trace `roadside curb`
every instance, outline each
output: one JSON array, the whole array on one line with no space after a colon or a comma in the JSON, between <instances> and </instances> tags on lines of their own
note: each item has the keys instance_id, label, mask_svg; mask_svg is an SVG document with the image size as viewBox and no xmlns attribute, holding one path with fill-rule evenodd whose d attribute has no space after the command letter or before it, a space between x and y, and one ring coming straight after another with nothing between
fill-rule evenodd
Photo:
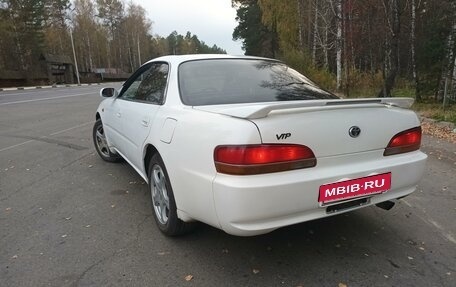
<instances>
[{"instance_id":1,"label":"roadside curb","mask_svg":"<svg viewBox=\"0 0 456 287\"><path fill-rule=\"evenodd\" d=\"M23 90L42 89L53 88L70 87L87 86L96 85L100 85L103 83L88 83L86 84L70 84L54 85L40 86L20 87L4 88L0 88L0 91L10 91Z\"/></svg>"}]
</instances>

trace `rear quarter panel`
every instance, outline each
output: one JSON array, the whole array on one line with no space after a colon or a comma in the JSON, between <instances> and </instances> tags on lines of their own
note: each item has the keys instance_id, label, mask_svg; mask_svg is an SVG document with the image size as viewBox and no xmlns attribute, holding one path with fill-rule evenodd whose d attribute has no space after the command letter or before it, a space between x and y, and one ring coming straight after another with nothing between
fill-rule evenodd
<instances>
[{"instance_id":1,"label":"rear quarter panel","mask_svg":"<svg viewBox=\"0 0 456 287\"><path fill-rule=\"evenodd\" d=\"M166 166L173 190L177 206L181 219L191 218L211 225L220 228L215 208L212 186L216 173L213 155L215 147L222 144L260 144L261 140L256 126L250 121L217 114L194 110L190 107L169 107L163 106L157 115L150 137L146 142L151 143L157 148ZM160 131L168 117L176 120L172 141L167 143L159 139Z\"/></svg>"}]
</instances>

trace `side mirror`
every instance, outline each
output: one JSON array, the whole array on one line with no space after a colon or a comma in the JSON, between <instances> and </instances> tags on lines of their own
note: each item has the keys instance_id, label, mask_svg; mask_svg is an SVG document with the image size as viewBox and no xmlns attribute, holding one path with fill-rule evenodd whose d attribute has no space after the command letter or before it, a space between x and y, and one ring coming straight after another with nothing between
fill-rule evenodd
<instances>
[{"instance_id":1,"label":"side mirror","mask_svg":"<svg viewBox=\"0 0 456 287\"><path fill-rule=\"evenodd\" d=\"M118 95L118 91L114 88L108 87L104 88L103 87L100 91L100 96L103 97L116 97Z\"/></svg>"}]
</instances>

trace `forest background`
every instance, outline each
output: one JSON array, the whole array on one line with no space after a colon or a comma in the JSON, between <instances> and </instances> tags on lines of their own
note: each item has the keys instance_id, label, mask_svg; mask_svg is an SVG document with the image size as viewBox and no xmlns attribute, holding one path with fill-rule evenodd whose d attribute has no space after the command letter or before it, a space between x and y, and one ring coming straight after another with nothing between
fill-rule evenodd
<instances>
[{"instance_id":1,"label":"forest background","mask_svg":"<svg viewBox=\"0 0 456 287\"><path fill-rule=\"evenodd\" d=\"M456 123L456 58L456 1L451 0L283 0L233 0L232 5L237 8L237 19L239 23L232 36L242 41L246 54L278 58L312 78L316 82L328 89L346 97L378 97L401 96L412 97L416 99L415 109L435 118Z\"/></svg>"},{"instance_id":2,"label":"forest background","mask_svg":"<svg viewBox=\"0 0 456 287\"><path fill-rule=\"evenodd\" d=\"M233 39L241 41L246 55L264 56L280 59L309 77L323 87L345 97L373 97L404 96L416 98L415 108L437 119L456 122L456 0L232 0L232 5L237 11L238 25L233 32ZM227 53L221 47L208 45L190 32L183 35L174 32L165 37L152 34L153 23L141 5L120 0L0 0L0 72L19 71L31 78L38 68L41 55L48 54L72 56L72 36L80 73L90 72L100 67L128 73L133 72L145 61L161 55L200 53Z\"/></svg>"},{"instance_id":3,"label":"forest background","mask_svg":"<svg viewBox=\"0 0 456 287\"><path fill-rule=\"evenodd\" d=\"M119 70L126 73L134 72L144 61L166 54L215 53L227 53L216 45L210 46L189 31L183 36L174 31L166 37L152 34L152 23L143 7L131 1L127 3L119 0L15 0L0 0L0 70L17 70L25 72L31 78L39 67L40 55L45 54L72 56L73 60L72 41L77 55L78 69L80 73L89 72L97 68L105 68Z\"/></svg>"}]
</instances>

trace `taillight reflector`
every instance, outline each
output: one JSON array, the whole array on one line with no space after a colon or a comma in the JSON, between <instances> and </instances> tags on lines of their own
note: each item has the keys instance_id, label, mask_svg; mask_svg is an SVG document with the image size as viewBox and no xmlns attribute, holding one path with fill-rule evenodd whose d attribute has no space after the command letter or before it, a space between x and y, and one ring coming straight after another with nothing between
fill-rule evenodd
<instances>
[{"instance_id":1,"label":"taillight reflector","mask_svg":"<svg viewBox=\"0 0 456 287\"><path fill-rule=\"evenodd\" d=\"M267 173L283 171L311 167L316 166L316 160L314 154L311 149L306 146L290 144L264 144L262 145L225 145L216 147L214 154L214 159L217 171L223 173L237 175L246 175Z\"/></svg>"},{"instance_id":2,"label":"taillight reflector","mask_svg":"<svg viewBox=\"0 0 456 287\"><path fill-rule=\"evenodd\" d=\"M404 153L414 151L419 149L421 144L421 138L422 134L421 127L417 127L399 133L394 136L390 141L384 152L384 156L386 156Z\"/></svg>"}]
</instances>

